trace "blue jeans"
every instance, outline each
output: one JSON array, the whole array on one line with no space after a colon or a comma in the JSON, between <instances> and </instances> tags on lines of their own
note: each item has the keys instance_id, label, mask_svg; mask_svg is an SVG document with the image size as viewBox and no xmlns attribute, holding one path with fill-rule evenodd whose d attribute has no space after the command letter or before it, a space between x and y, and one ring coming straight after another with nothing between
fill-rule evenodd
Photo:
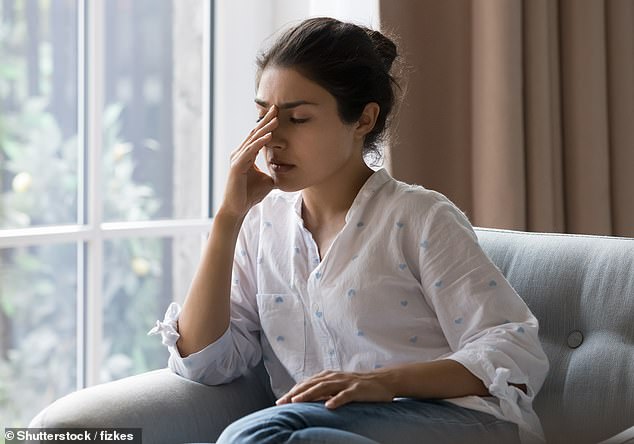
<instances>
[{"instance_id":1,"label":"blue jeans","mask_svg":"<svg viewBox=\"0 0 634 444\"><path fill-rule=\"evenodd\" d=\"M250 414L230 424L218 439L217 444L279 444L283 443L362 444L393 443L404 444L413 443L417 444L440 443L452 444L467 443L486 443L515 444L519 443L517 426L485 413L463 408L441 400L419 400L406 398L384 403L350 403L333 410L326 409L323 402L296 403L270 407Z\"/></svg>"}]
</instances>

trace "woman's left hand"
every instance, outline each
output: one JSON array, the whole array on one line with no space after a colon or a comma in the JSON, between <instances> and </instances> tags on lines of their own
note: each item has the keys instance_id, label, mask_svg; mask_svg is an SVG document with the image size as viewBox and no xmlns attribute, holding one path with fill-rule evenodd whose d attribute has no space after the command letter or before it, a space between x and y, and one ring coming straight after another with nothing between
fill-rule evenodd
<instances>
[{"instance_id":1,"label":"woman's left hand","mask_svg":"<svg viewBox=\"0 0 634 444\"><path fill-rule=\"evenodd\" d=\"M334 409L340 406L353 401L368 402L391 402L395 396L390 389L386 377L389 375L385 372L364 373L323 371L296 385L290 391L277 400L276 404L280 405L293 402L305 402L327 400L325 406L330 409Z\"/></svg>"}]
</instances>

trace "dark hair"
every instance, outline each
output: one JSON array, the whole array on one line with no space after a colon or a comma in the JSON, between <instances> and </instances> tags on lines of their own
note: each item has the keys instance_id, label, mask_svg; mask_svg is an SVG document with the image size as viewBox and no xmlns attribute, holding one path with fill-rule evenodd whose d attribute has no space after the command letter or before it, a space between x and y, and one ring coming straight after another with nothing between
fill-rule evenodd
<instances>
[{"instance_id":1,"label":"dark hair","mask_svg":"<svg viewBox=\"0 0 634 444\"><path fill-rule=\"evenodd\" d=\"M364 156L370 156L377 160L381 158L379 144L385 137L385 131L388 118L396 102L395 88L401 89L390 72L394 61L398 54L395 43L380 32L361 26L326 17L319 17L305 20L286 31L276 39L272 46L258 56L256 82L259 83L263 69L269 65L296 69L303 75L325 89L335 97L340 118L344 123L352 123L358 121L366 105L372 102L379 104L380 110L374 129L366 135L364 142Z\"/></svg>"}]
</instances>

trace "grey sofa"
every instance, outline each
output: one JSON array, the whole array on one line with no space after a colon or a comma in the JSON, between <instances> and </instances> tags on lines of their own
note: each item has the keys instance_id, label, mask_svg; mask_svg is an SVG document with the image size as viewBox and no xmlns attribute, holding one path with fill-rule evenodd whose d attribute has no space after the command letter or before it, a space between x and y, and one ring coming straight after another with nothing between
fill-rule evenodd
<instances>
[{"instance_id":1,"label":"grey sofa","mask_svg":"<svg viewBox=\"0 0 634 444\"><path fill-rule=\"evenodd\" d=\"M500 230L476 229L481 245L527 303L541 323L540 336L551 364L550 374L534 403L550 443L634 443L634 239L608 237L528 233ZM37 415L31 423L30 427L143 427L143 442L156 444L214 440L233 419L272 404L274 400L263 367L259 368L228 385L211 387L189 381L163 369L75 392L57 401Z\"/></svg>"}]
</instances>

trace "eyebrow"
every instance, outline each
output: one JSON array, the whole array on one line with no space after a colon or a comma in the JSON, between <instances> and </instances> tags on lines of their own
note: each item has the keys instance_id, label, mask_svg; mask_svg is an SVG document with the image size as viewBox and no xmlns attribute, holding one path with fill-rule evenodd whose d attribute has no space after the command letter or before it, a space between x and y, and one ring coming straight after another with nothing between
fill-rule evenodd
<instances>
[{"instance_id":1,"label":"eyebrow","mask_svg":"<svg viewBox=\"0 0 634 444\"><path fill-rule=\"evenodd\" d=\"M317 105L317 103L311 102L304 100L296 100L298 101L293 101L280 104L277 108L284 109L289 109L294 108L301 105ZM255 103L264 108L269 108L270 105L265 101L256 98Z\"/></svg>"}]
</instances>

